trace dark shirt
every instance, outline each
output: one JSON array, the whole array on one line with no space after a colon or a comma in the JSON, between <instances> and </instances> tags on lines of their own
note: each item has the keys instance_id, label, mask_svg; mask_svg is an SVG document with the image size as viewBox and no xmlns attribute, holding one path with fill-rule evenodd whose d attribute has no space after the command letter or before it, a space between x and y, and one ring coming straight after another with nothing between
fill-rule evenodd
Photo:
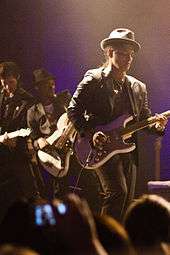
<instances>
[{"instance_id":1,"label":"dark shirt","mask_svg":"<svg viewBox=\"0 0 170 255\"><path fill-rule=\"evenodd\" d=\"M120 116L125 114L130 115L132 115L132 109L130 103L127 86L128 86L126 79L125 82L123 84L118 82L113 79L113 84L110 89L110 95L109 99L110 101L110 105L112 105L112 110L110 114L111 114L111 120L112 120Z\"/></svg>"}]
</instances>

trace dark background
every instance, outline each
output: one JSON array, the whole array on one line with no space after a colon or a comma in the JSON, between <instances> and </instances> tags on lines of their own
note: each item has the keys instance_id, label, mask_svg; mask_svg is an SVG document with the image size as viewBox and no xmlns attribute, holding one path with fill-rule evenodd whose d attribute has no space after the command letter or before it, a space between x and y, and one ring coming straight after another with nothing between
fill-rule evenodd
<instances>
[{"instance_id":1,"label":"dark background","mask_svg":"<svg viewBox=\"0 0 170 255\"><path fill-rule=\"evenodd\" d=\"M36 68L43 67L56 76L57 88L57 92L68 88L72 94L84 73L87 69L93 68L101 64L103 59L102 52L99 45L100 41L108 36L111 31L117 27L128 27L136 33L136 39L141 43L142 48L135 60L130 73L147 84L151 107L153 112L161 112L170 109L170 94L169 77L170 55L170 0L109 0L57 0L6 0L8 1L0 0L0 61L12 60L17 62L23 71L23 75L26 89L32 89L32 71ZM140 168L138 174L138 190L142 192L146 187L146 181L154 179L155 173L155 153L154 146L156 137L151 137L141 132L140 139ZM170 151L169 124L166 133L162 140L161 155L161 180L166 180L170 179Z\"/></svg>"}]
</instances>

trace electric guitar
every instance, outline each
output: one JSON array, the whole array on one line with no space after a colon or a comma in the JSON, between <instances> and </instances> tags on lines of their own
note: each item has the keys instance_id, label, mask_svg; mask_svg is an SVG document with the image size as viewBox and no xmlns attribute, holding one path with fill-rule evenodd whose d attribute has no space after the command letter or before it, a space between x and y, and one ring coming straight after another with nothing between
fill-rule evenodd
<instances>
[{"instance_id":1,"label":"electric guitar","mask_svg":"<svg viewBox=\"0 0 170 255\"><path fill-rule=\"evenodd\" d=\"M6 137L9 139L11 139L17 137L25 137L30 135L32 131L31 130L30 128L23 129L23 128L21 129L13 132L2 134L4 135L0 135L0 143L4 143L3 142Z\"/></svg>"},{"instance_id":2,"label":"electric guitar","mask_svg":"<svg viewBox=\"0 0 170 255\"><path fill-rule=\"evenodd\" d=\"M95 169L101 166L106 162L112 157L117 154L126 153L133 151L136 147L135 143L130 142L130 143L126 142L127 139L131 138L132 134L135 132L158 122L158 119L156 115L148 118L148 119L140 121L130 125L126 125L132 121L133 117L127 118L127 115L123 115L112 122L106 125L102 125L95 128L94 132L85 134L85 137L76 137L74 147L75 152L79 162L85 169ZM103 132L105 136L105 141L99 146L93 146L93 138L94 134L99 131ZM161 114L166 117L170 117L170 111L166 111Z\"/></svg>"},{"instance_id":3,"label":"electric guitar","mask_svg":"<svg viewBox=\"0 0 170 255\"><path fill-rule=\"evenodd\" d=\"M46 138L48 145L41 149L37 152L38 157L41 164L49 173L56 177L62 177L66 175L68 171L69 167L69 161L70 157L73 152L73 142L75 138L76 132L76 131L72 123L68 120L67 115L65 112L59 119L57 125L57 129L50 137Z\"/></svg>"}]
</instances>

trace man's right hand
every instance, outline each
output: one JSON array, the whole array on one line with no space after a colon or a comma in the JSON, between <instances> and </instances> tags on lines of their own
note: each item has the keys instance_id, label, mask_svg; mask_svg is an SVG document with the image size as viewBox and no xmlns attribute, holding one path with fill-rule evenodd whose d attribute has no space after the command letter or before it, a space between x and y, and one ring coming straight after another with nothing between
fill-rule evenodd
<instances>
[{"instance_id":1,"label":"man's right hand","mask_svg":"<svg viewBox=\"0 0 170 255\"><path fill-rule=\"evenodd\" d=\"M45 146L49 145L49 144L45 138L41 137L36 141L39 148L39 149L43 149Z\"/></svg>"}]
</instances>

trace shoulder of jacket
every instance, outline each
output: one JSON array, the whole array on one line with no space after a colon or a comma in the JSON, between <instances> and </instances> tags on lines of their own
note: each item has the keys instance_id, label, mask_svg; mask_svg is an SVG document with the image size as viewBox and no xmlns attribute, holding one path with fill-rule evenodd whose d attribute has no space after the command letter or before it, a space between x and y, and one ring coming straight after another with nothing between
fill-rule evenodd
<instances>
[{"instance_id":1,"label":"shoulder of jacket","mask_svg":"<svg viewBox=\"0 0 170 255\"><path fill-rule=\"evenodd\" d=\"M57 98L66 99L70 99L71 97L71 92L70 94L69 90L64 90L62 91L57 94Z\"/></svg>"},{"instance_id":2,"label":"shoulder of jacket","mask_svg":"<svg viewBox=\"0 0 170 255\"><path fill-rule=\"evenodd\" d=\"M88 77L88 76L93 78L94 79L99 80L103 77L102 76L103 67L98 67L100 68L92 69L88 70L85 74L84 77Z\"/></svg>"},{"instance_id":3,"label":"shoulder of jacket","mask_svg":"<svg viewBox=\"0 0 170 255\"><path fill-rule=\"evenodd\" d=\"M32 105L35 103L35 99L32 94L31 94L24 89L23 88L19 88L17 91L16 96L17 99L23 100L29 104Z\"/></svg>"},{"instance_id":4,"label":"shoulder of jacket","mask_svg":"<svg viewBox=\"0 0 170 255\"><path fill-rule=\"evenodd\" d=\"M132 76L128 75L126 75L126 76L128 80L131 84L131 86L136 85L143 87L141 88L146 88L146 84Z\"/></svg>"}]
</instances>

